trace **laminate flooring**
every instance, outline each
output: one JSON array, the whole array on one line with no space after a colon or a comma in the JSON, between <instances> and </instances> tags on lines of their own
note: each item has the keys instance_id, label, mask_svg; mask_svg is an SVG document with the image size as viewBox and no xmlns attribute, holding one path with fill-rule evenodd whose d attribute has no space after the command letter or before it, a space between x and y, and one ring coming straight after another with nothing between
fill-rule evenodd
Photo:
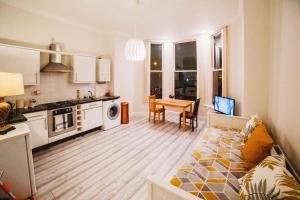
<instances>
[{"instance_id":1,"label":"laminate flooring","mask_svg":"<svg viewBox=\"0 0 300 200\"><path fill-rule=\"evenodd\" d=\"M189 128L185 133L178 129L178 114L168 114L164 123L158 123L148 122L148 118L144 115L136 115L132 117L129 124L120 126L106 131L97 131L69 140L33 154L36 182L39 200L65 200L72 199L83 200L94 199L105 200L109 199L122 200L124 199L141 200L147 199L147 191L146 176L152 175L162 179L168 181L177 168L201 136L206 124L204 120L200 121L197 129L193 132Z\"/></svg>"}]
</instances>

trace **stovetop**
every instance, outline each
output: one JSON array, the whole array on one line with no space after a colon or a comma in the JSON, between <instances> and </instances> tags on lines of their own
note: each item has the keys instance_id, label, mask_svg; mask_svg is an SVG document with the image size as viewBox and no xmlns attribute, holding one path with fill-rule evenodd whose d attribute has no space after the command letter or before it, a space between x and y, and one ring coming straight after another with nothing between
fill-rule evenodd
<instances>
[{"instance_id":1,"label":"stovetop","mask_svg":"<svg viewBox=\"0 0 300 200\"><path fill-rule=\"evenodd\" d=\"M47 103L46 105L48 110L58 109L60 108L71 107L76 105L76 102L72 101L59 101L61 102Z\"/></svg>"}]
</instances>

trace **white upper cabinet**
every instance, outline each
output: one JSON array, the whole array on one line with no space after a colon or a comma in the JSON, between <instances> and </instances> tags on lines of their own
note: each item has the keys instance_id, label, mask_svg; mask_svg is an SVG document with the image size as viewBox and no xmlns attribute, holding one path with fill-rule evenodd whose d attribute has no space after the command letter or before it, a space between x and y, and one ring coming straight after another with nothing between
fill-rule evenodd
<instances>
[{"instance_id":1,"label":"white upper cabinet","mask_svg":"<svg viewBox=\"0 0 300 200\"><path fill-rule=\"evenodd\" d=\"M36 50L27 49L19 48L8 46L0 45L0 71L3 72L15 73L19 73L23 74L23 77L24 85L39 85L40 83L40 52Z\"/></svg>"},{"instance_id":2,"label":"white upper cabinet","mask_svg":"<svg viewBox=\"0 0 300 200\"><path fill-rule=\"evenodd\" d=\"M84 56L74 56L73 59L73 83L92 83L96 82L96 58L92 57Z\"/></svg>"},{"instance_id":3,"label":"white upper cabinet","mask_svg":"<svg viewBox=\"0 0 300 200\"><path fill-rule=\"evenodd\" d=\"M110 60L106 59L98 59L97 62L97 81L102 82L109 82L111 80L110 73L110 68L111 64Z\"/></svg>"}]
</instances>

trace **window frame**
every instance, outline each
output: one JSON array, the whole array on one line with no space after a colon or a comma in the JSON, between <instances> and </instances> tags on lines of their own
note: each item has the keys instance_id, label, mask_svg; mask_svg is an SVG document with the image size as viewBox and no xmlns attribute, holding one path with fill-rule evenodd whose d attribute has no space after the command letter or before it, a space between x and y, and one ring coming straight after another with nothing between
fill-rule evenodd
<instances>
[{"instance_id":1,"label":"window frame","mask_svg":"<svg viewBox=\"0 0 300 200\"><path fill-rule=\"evenodd\" d=\"M148 51L148 55L146 65L147 70L146 71L146 79L147 81L146 88L147 86L146 91L147 91L146 94L145 101L148 102L148 96L150 96L150 92L151 82L150 84L151 77L151 73L154 72L158 72L162 74L162 99L164 96L164 76L163 78L164 70L164 44L163 42L159 42L149 41L147 47ZM151 45L154 44L158 44L162 46L162 58L161 62L162 66L161 70L151 70Z\"/></svg>"},{"instance_id":2,"label":"window frame","mask_svg":"<svg viewBox=\"0 0 300 200\"><path fill-rule=\"evenodd\" d=\"M173 76L172 94L174 95L174 99L176 99L175 96L175 73L178 72L196 72L197 83L196 86L196 99L200 97L199 96L200 92L198 91L199 89L199 74L198 57L197 40L196 38L192 38L192 39L181 40L173 43L173 61L174 59L173 66ZM189 42L196 42L196 70L176 70L176 44L187 43Z\"/></svg>"},{"instance_id":3,"label":"window frame","mask_svg":"<svg viewBox=\"0 0 300 200\"><path fill-rule=\"evenodd\" d=\"M228 70L228 65L227 61L228 57L228 49L227 51L228 45L227 46L228 43L227 26L224 27L216 31L212 34L211 35L211 83L212 81L211 86L212 87L211 94L211 101L209 101L213 107L214 96L213 93L214 82L213 81L213 73L216 72L221 72L222 74L222 95L223 97L227 97L228 93L228 82L227 78ZM215 60L214 53L215 49L214 44L214 37L219 35L221 36L222 52L222 67L216 69L214 65L214 58Z\"/></svg>"}]
</instances>

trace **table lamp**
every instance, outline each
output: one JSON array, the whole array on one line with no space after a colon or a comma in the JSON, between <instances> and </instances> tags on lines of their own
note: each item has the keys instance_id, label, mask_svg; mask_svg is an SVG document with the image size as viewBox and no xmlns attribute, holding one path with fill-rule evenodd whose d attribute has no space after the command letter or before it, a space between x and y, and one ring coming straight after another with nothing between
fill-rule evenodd
<instances>
[{"instance_id":1,"label":"table lamp","mask_svg":"<svg viewBox=\"0 0 300 200\"><path fill-rule=\"evenodd\" d=\"M18 95L24 94L23 78L22 74L14 73L10 73L0 72L0 135L1 135L5 134L11 130L15 129L16 128L11 125L5 123L9 115L12 108L11 104L4 102L4 97Z\"/></svg>"}]
</instances>

